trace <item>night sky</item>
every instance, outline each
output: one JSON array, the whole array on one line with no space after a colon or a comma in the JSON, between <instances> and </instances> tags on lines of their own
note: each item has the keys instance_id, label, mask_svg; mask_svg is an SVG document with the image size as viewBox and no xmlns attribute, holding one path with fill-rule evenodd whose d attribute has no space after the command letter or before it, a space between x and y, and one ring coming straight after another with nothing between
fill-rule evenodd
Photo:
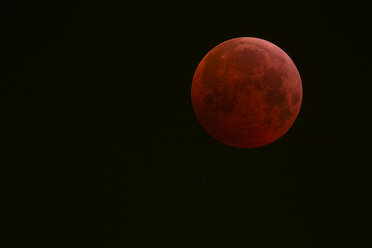
<instances>
[{"instance_id":1,"label":"night sky","mask_svg":"<svg viewBox=\"0 0 372 248\"><path fill-rule=\"evenodd\" d=\"M371 118L370 41L372 28L367 7L352 1L347 4L335 4L328 1L311 1L292 4L267 1L247 1L243 4L219 1L189 1L172 5L141 1L129 4L110 4L105 1L91 1L84 5L67 5L60 1L38 4L32 1L24 5L16 1L1 4L0 15L2 48L1 59L1 104L2 142L5 146L1 153L1 247L157 247L187 248L294 247L372 247L371 230L372 204ZM282 138L267 146L254 149L238 149L227 146L210 137L199 124L192 109L190 93L193 74L199 62L209 50L226 40L244 36L261 38L276 44L288 54L297 66L303 85L302 108L293 126Z\"/></svg>"}]
</instances>

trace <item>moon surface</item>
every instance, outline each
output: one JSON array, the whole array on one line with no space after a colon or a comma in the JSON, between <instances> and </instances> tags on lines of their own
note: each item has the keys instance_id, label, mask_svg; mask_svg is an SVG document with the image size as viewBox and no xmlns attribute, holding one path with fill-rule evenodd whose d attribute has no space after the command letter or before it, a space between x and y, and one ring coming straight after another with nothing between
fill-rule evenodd
<instances>
[{"instance_id":1,"label":"moon surface","mask_svg":"<svg viewBox=\"0 0 372 248\"><path fill-rule=\"evenodd\" d=\"M229 146L240 148L251 148L264 146L271 143L279 138L288 131L296 119L300 109L302 100L302 85L299 73L291 58L281 49L272 43L262 39L250 37L240 37L223 42L208 52L198 65L193 77L191 91L191 99L193 108L197 118L203 128L214 138Z\"/></svg>"}]
</instances>

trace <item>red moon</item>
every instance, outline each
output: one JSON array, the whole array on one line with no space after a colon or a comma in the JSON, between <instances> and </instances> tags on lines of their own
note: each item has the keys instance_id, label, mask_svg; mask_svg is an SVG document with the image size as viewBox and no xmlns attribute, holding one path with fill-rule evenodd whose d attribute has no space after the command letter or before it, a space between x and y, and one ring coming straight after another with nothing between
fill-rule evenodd
<instances>
[{"instance_id":1,"label":"red moon","mask_svg":"<svg viewBox=\"0 0 372 248\"><path fill-rule=\"evenodd\" d=\"M240 148L252 148L264 146L273 142L287 132L294 122L300 110L302 99L302 85L299 73L291 58L281 49L272 43L262 39L250 37L242 37L226 41L213 48L200 62L193 76L191 91L191 99L193 108L197 118L203 128L214 138L229 146Z\"/></svg>"}]
</instances>

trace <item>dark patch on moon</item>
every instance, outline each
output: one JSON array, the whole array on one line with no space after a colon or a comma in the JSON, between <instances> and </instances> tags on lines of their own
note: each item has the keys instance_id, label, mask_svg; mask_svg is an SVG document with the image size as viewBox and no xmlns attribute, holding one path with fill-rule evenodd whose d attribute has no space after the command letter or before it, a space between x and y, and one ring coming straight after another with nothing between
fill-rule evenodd
<instances>
[{"instance_id":1,"label":"dark patch on moon","mask_svg":"<svg viewBox=\"0 0 372 248\"><path fill-rule=\"evenodd\" d=\"M212 93L205 96L205 101L207 105L205 106L209 106L212 110L212 111L216 113L220 113L229 114L233 112L233 109L237 102L236 92L225 89L220 89L212 92Z\"/></svg>"},{"instance_id":2,"label":"dark patch on moon","mask_svg":"<svg viewBox=\"0 0 372 248\"><path fill-rule=\"evenodd\" d=\"M252 81L251 81L247 79L248 80L238 80L234 83L235 89L238 92L243 93L247 95L249 95L251 91L249 86L252 85Z\"/></svg>"},{"instance_id":3,"label":"dark patch on moon","mask_svg":"<svg viewBox=\"0 0 372 248\"><path fill-rule=\"evenodd\" d=\"M282 86L283 83L282 78L282 73L272 68L269 68L265 73L263 82L269 86L269 88L276 90L279 90Z\"/></svg>"},{"instance_id":4,"label":"dark patch on moon","mask_svg":"<svg viewBox=\"0 0 372 248\"><path fill-rule=\"evenodd\" d=\"M265 96L267 104L269 108L272 108L276 106L280 108L281 108L286 101L286 92L285 92L281 89L283 82L281 78L281 73L271 68L265 73L263 82L268 85L268 88L266 92L266 96Z\"/></svg>"},{"instance_id":5,"label":"dark patch on moon","mask_svg":"<svg viewBox=\"0 0 372 248\"><path fill-rule=\"evenodd\" d=\"M285 102L285 103L280 109L279 116L279 120L282 122L284 122L288 120L291 115L291 112L287 102Z\"/></svg>"},{"instance_id":6,"label":"dark patch on moon","mask_svg":"<svg viewBox=\"0 0 372 248\"><path fill-rule=\"evenodd\" d=\"M286 92L281 91L269 90L268 90L266 94L266 101L268 108L269 111L274 109L278 109L279 111L278 115L279 123L285 122L289 119L291 115L291 111L286 97ZM267 125L271 125L272 121L273 123L273 117L271 113L266 119L265 122Z\"/></svg>"},{"instance_id":7,"label":"dark patch on moon","mask_svg":"<svg viewBox=\"0 0 372 248\"><path fill-rule=\"evenodd\" d=\"M285 93L284 93L281 91L272 89L268 89L270 90L267 90L265 97L266 102L269 108L272 108L276 106L280 108L285 104L286 100Z\"/></svg>"},{"instance_id":8,"label":"dark patch on moon","mask_svg":"<svg viewBox=\"0 0 372 248\"><path fill-rule=\"evenodd\" d=\"M265 99L269 109L272 109L276 107L279 109L279 113L278 118L280 122L284 122L288 120L292 114L289 105L287 97L287 91L283 89L283 80L282 76L285 76L282 71L280 71L270 68L265 74L264 78L264 82L268 85L268 89L265 96ZM299 97L297 94L297 98L295 101L299 102ZM292 97L292 103L294 99ZM272 120L267 120L270 122Z\"/></svg>"}]
</instances>

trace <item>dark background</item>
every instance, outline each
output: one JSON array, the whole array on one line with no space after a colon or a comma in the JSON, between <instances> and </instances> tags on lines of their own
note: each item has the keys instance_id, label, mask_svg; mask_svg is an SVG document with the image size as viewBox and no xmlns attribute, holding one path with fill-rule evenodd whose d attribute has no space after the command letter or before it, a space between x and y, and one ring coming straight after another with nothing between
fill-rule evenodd
<instances>
[{"instance_id":1,"label":"dark background","mask_svg":"<svg viewBox=\"0 0 372 248\"><path fill-rule=\"evenodd\" d=\"M247 247L368 247L372 245L371 230L371 182L370 131L371 81L369 77L371 24L367 8L353 1L347 4L316 1L289 3L278 1L247 1L243 4L212 1L165 4L141 1L130 4L110 4L105 1L71 5L58 1L40 4L31 1L27 4L11 1L1 7L1 100L2 142L5 146L1 154L1 247ZM228 147L211 138L201 127L194 116L190 98L191 80L198 63L209 50L223 41L242 36L251 36L266 39L281 47L294 61L302 78L304 94L301 111L292 128L280 139L265 147L247 150Z\"/></svg>"}]
</instances>

